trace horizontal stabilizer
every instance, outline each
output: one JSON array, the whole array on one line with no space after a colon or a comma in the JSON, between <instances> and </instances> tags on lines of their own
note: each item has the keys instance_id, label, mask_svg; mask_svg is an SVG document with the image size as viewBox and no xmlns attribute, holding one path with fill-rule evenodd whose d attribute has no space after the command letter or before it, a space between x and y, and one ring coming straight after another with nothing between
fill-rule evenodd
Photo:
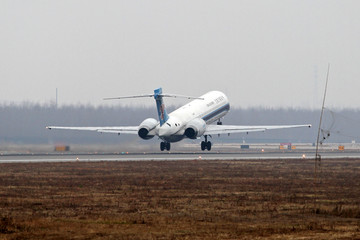
<instances>
[{"instance_id":1,"label":"horizontal stabilizer","mask_svg":"<svg viewBox=\"0 0 360 240\"><path fill-rule=\"evenodd\" d=\"M141 98L152 97L155 95L153 94L147 94L145 95L137 95L129 96L117 97L105 98L102 100L111 100L122 99L137 98Z\"/></svg>"},{"instance_id":2,"label":"horizontal stabilizer","mask_svg":"<svg viewBox=\"0 0 360 240\"><path fill-rule=\"evenodd\" d=\"M137 95L125 96L115 97L105 98L102 100L112 100L123 99L140 98L154 97L156 95L154 94L145 94L141 95ZM204 98L190 96L174 94L157 94L156 96L162 97L175 98L193 99L205 100L204 99Z\"/></svg>"}]
</instances>

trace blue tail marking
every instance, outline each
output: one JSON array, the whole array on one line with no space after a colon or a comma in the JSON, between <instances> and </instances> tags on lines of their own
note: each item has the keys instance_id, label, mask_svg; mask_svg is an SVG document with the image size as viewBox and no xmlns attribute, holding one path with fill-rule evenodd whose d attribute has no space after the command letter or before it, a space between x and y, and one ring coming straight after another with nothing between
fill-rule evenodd
<instances>
[{"instance_id":1,"label":"blue tail marking","mask_svg":"<svg viewBox=\"0 0 360 240\"><path fill-rule=\"evenodd\" d=\"M162 92L162 88L159 88L154 90L154 98L156 101L157 108L159 120L160 122L160 126L161 126L167 121L169 117L166 111L165 106L163 101Z\"/></svg>"}]
</instances>

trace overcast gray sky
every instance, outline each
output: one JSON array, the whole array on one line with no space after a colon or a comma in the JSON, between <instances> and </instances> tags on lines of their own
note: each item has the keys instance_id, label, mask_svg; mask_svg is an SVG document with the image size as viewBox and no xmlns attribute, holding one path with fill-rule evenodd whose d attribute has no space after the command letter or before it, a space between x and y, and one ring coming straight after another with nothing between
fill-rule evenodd
<instances>
[{"instance_id":1,"label":"overcast gray sky","mask_svg":"<svg viewBox=\"0 0 360 240\"><path fill-rule=\"evenodd\" d=\"M0 0L0 103L20 103L24 101L43 103L55 101L55 88L59 88L59 104L121 104L105 102L101 98L137 94L151 93L156 87L163 87L165 92L197 96L211 90L221 90L227 94L233 106L242 107L264 106L269 107L320 107L328 63L331 63L327 105L333 107L360 108L360 1L305 0L297 1L286 0L242 1L183 0L175 1L145 1L63 0L59 1L9 0ZM151 98L141 102L153 104ZM167 102L181 104L176 99Z\"/></svg>"}]
</instances>

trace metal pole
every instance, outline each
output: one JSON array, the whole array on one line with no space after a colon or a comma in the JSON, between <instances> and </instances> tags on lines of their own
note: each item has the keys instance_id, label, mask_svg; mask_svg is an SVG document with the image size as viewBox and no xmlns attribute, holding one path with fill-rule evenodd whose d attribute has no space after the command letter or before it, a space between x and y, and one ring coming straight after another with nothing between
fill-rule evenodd
<instances>
[{"instance_id":1,"label":"metal pole","mask_svg":"<svg viewBox=\"0 0 360 240\"><path fill-rule=\"evenodd\" d=\"M314 206L316 207L317 189L317 171L318 165L320 162L321 161L321 157L318 152L319 148L319 144L321 127L324 109L325 101L327 90L328 81L329 75L330 64L328 64L328 67L326 81L325 89L323 99L321 111L320 119L319 123L317 139L316 146L315 157L314 182L314 188L315 194L314 192L315 197L314 202Z\"/></svg>"},{"instance_id":2,"label":"metal pole","mask_svg":"<svg viewBox=\"0 0 360 240\"><path fill-rule=\"evenodd\" d=\"M57 110L58 107L58 88L56 88L56 101L55 106Z\"/></svg>"}]
</instances>

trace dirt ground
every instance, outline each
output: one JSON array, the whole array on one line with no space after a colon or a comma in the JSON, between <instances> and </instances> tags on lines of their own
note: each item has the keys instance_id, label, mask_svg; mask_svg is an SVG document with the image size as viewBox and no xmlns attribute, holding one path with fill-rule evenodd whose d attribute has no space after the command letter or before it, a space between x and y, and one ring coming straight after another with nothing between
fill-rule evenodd
<instances>
[{"instance_id":1,"label":"dirt ground","mask_svg":"<svg viewBox=\"0 0 360 240\"><path fill-rule=\"evenodd\" d=\"M314 160L289 160L193 161L152 161L116 162L22 163L0 164L0 239L263 239L360 239L360 159L323 159L316 185L314 181Z\"/></svg>"}]
</instances>

